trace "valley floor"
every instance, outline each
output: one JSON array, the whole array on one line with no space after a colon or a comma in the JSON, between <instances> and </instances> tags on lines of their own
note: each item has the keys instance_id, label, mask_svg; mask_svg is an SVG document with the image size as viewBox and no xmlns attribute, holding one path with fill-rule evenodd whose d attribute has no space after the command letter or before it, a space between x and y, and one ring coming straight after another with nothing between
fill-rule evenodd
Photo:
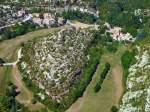
<instances>
[{"instance_id":1,"label":"valley floor","mask_svg":"<svg viewBox=\"0 0 150 112\"><path fill-rule=\"evenodd\" d=\"M100 64L94 77L93 78L93 79L87 88L83 96L84 97L79 98L67 111L68 112L110 112L112 106L118 106L119 103L121 98L122 98L123 92L124 90L122 80L123 71L121 65L121 59L120 61L121 56L124 52L126 48L124 46L120 46L120 47L117 53L116 54L110 53L105 53L102 57L100 63ZM106 80L105 78L103 85L102 83L102 88L99 92L98 94L94 93L94 87L99 79L100 75L101 71L102 72L104 65L107 61L108 62L112 65L110 73L108 74Z\"/></svg>"}]
</instances>

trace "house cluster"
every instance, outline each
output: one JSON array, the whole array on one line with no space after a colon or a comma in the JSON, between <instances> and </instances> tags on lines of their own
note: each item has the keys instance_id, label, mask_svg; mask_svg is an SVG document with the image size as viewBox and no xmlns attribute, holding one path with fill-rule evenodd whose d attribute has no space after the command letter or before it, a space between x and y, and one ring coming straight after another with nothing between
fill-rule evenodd
<instances>
[{"instance_id":1,"label":"house cluster","mask_svg":"<svg viewBox=\"0 0 150 112\"><path fill-rule=\"evenodd\" d=\"M1 2L9 4L10 3L19 3L26 4L30 5L28 4L32 5L36 5L34 4L39 5L51 5L49 4L54 5L56 5L61 4L59 5L66 4L71 3L69 4L75 3L79 3L80 4L84 2L81 0L28 0L30 1L23 0L25 1L21 0L6 0Z\"/></svg>"},{"instance_id":2,"label":"house cluster","mask_svg":"<svg viewBox=\"0 0 150 112\"><path fill-rule=\"evenodd\" d=\"M131 66L130 67L128 71L129 71L126 83L126 89L127 87L125 94L123 96L122 100L122 104L120 106L119 112L149 112L150 110L150 85L149 81L150 77L149 73L150 71L150 64L149 60L150 56L150 46L146 47L141 47L137 46L137 48L138 54L134 57L136 58L136 62Z\"/></svg>"},{"instance_id":3,"label":"house cluster","mask_svg":"<svg viewBox=\"0 0 150 112\"><path fill-rule=\"evenodd\" d=\"M55 14L49 13L32 13L32 17L33 15L32 19L33 23L34 23L40 26L40 27L47 26L49 27L54 26L61 26L65 24L66 24L67 20L64 19L60 17L59 18L54 15Z\"/></svg>"},{"instance_id":4,"label":"house cluster","mask_svg":"<svg viewBox=\"0 0 150 112\"><path fill-rule=\"evenodd\" d=\"M42 27L43 25L50 26L54 24L55 24L56 21L55 16L49 13L42 13L44 14L36 13L31 14L33 15L33 19L32 19L35 24L37 24Z\"/></svg>"},{"instance_id":5,"label":"house cluster","mask_svg":"<svg viewBox=\"0 0 150 112\"><path fill-rule=\"evenodd\" d=\"M32 17L32 15L27 13L25 9L21 7L19 7L7 5L0 4L0 29L7 27L9 27L16 24L17 23L25 22L31 19Z\"/></svg>"},{"instance_id":6,"label":"house cluster","mask_svg":"<svg viewBox=\"0 0 150 112\"><path fill-rule=\"evenodd\" d=\"M74 5L70 6L66 5L68 6L65 6L65 11L71 10L75 11L79 11L83 13L88 13L94 15L95 17L99 17L99 11L95 9L97 8L92 8L88 6L84 5L86 6L78 6Z\"/></svg>"},{"instance_id":7,"label":"house cluster","mask_svg":"<svg viewBox=\"0 0 150 112\"><path fill-rule=\"evenodd\" d=\"M42 4L49 3L47 4L58 5L65 5L69 3L70 4L77 3L78 4L82 4L83 2L83 0L42 0L37 2L36 0L31 0L29 1L31 5L33 3L34 4L35 3Z\"/></svg>"},{"instance_id":8,"label":"house cluster","mask_svg":"<svg viewBox=\"0 0 150 112\"><path fill-rule=\"evenodd\" d=\"M39 94L41 95L42 93L42 99L44 94L45 95L47 95L51 98L55 100L59 100L60 99L68 93L73 84L76 77L80 75L82 71L82 68L87 61L87 57L84 53L85 49L86 49L88 44L91 42L92 38L93 38L91 33L87 31L89 29L77 31L74 27L68 27L70 28L63 29L61 30L57 33L51 36L45 37L40 39L35 42L31 42L27 44L28 51L27 49L23 49L23 55L27 56L28 55L30 62L31 60L32 65L27 61L23 58L21 63L21 67L24 72L23 77L27 77L30 80L34 80L34 81L39 87L44 92Z\"/></svg>"},{"instance_id":9,"label":"house cluster","mask_svg":"<svg viewBox=\"0 0 150 112\"><path fill-rule=\"evenodd\" d=\"M104 25L109 29L105 31L107 32L105 33L110 33L110 35L114 40L121 41L127 41L134 42L135 41L135 37L134 39L133 36L129 33L124 34L122 31L122 28L120 27L114 27L112 28L109 23L105 23Z\"/></svg>"},{"instance_id":10,"label":"house cluster","mask_svg":"<svg viewBox=\"0 0 150 112\"><path fill-rule=\"evenodd\" d=\"M45 26L45 25L49 27L54 25L59 26L63 25L65 24L65 20L62 18L56 18L53 14L49 13L42 13L44 14L38 13L29 14L27 10L25 10L25 8L17 6L4 5L1 4L0 7L0 29L3 29L4 28L13 26L17 24L21 24L23 22L29 21L29 20L38 25L41 27Z\"/></svg>"},{"instance_id":11,"label":"house cluster","mask_svg":"<svg viewBox=\"0 0 150 112\"><path fill-rule=\"evenodd\" d=\"M134 15L137 16L141 16L139 15L146 16L150 17L150 9L138 9L134 10Z\"/></svg>"},{"instance_id":12,"label":"house cluster","mask_svg":"<svg viewBox=\"0 0 150 112\"><path fill-rule=\"evenodd\" d=\"M30 8L30 6L21 6L16 4L12 5L8 5L0 4L0 29L12 26L16 24L16 23L20 23L25 22L29 20L33 20L34 23L40 25L38 26L43 26L45 25L50 26L56 24L57 24L57 26L65 24L66 21L62 18L57 18L51 13L43 13L43 15L39 14L40 13L29 14L28 11L33 8L36 7L42 8L41 6L39 7L38 5L32 6L32 4ZM55 7L55 8L49 4L46 5L48 6L43 6L43 12L46 7L48 7L49 12L51 9L53 12L53 8L55 9L54 12L57 11L61 12L65 10L65 11L72 10L77 11L77 10L82 12L84 13L88 13L93 15L97 17L99 17L99 11L96 10L96 8L92 8L84 3L83 1L79 0L75 1L73 0L68 2L67 0L47 0L43 1L46 3L61 2L65 2L64 7L60 6ZM32 0L30 2L36 3L38 1ZM15 2L19 3L21 1L17 0ZM77 3L79 4L78 6L76 5ZM12 2L14 2L13 0ZM76 4L73 4L74 3Z\"/></svg>"}]
</instances>

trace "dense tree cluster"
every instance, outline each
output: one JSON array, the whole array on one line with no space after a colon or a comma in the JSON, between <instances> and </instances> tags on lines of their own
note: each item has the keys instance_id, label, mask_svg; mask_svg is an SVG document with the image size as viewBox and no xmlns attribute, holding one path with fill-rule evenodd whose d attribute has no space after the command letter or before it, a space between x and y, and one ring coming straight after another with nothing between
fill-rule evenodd
<instances>
[{"instance_id":1,"label":"dense tree cluster","mask_svg":"<svg viewBox=\"0 0 150 112\"><path fill-rule=\"evenodd\" d=\"M141 15L135 15L135 10L140 9L145 10L149 9L150 4L149 0L143 0L145 1L137 0L113 0L84 0L92 3L96 2L97 9L99 9L100 13L100 21L108 22L113 26L117 26L122 27L125 32L128 32L132 34L134 38L135 37L142 36L142 38L147 36L146 33L144 33L147 32L149 31L146 28L148 25L150 21L149 21L148 17ZM138 30L141 29L145 30L145 31L146 32L142 32L141 31L139 36L138 32L139 34ZM97 2L98 1L100 2ZM98 4L100 5L97 5Z\"/></svg>"},{"instance_id":2,"label":"dense tree cluster","mask_svg":"<svg viewBox=\"0 0 150 112\"><path fill-rule=\"evenodd\" d=\"M61 16L66 19L73 20L78 20L84 23L92 23L96 22L98 18L91 14L85 12L77 11L71 11L71 10L67 12L65 11L60 14L56 14L59 16Z\"/></svg>"},{"instance_id":3,"label":"dense tree cluster","mask_svg":"<svg viewBox=\"0 0 150 112\"><path fill-rule=\"evenodd\" d=\"M108 43L107 46L107 50L110 52L114 53L118 50L117 49L119 43L114 41L112 43Z\"/></svg>"},{"instance_id":4,"label":"dense tree cluster","mask_svg":"<svg viewBox=\"0 0 150 112\"><path fill-rule=\"evenodd\" d=\"M22 105L17 102L15 98L18 94L18 92L16 90L16 86L11 83L9 83L6 90L6 95L4 96L0 96L0 110L3 110L0 112L18 112L16 111L22 108Z\"/></svg>"},{"instance_id":5,"label":"dense tree cluster","mask_svg":"<svg viewBox=\"0 0 150 112\"><path fill-rule=\"evenodd\" d=\"M121 59L122 63L124 69L128 69L130 66L135 55L135 52L125 51L125 52L122 57Z\"/></svg>"},{"instance_id":6,"label":"dense tree cluster","mask_svg":"<svg viewBox=\"0 0 150 112\"><path fill-rule=\"evenodd\" d=\"M131 65L132 64L133 64L135 60L135 56L137 52L136 50L130 51L126 50L128 51L125 51L121 58L122 65L124 70L124 76L123 74L124 78L123 77L124 85L128 76L128 70Z\"/></svg>"},{"instance_id":7,"label":"dense tree cluster","mask_svg":"<svg viewBox=\"0 0 150 112\"><path fill-rule=\"evenodd\" d=\"M111 111L112 112L118 112L119 111L117 107L116 106L112 106Z\"/></svg>"},{"instance_id":8,"label":"dense tree cluster","mask_svg":"<svg viewBox=\"0 0 150 112\"><path fill-rule=\"evenodd\" d=\"M28 32L34 31L36 29L36 25L32 22L30 21L25 22L20 24L18 24L14 26L8 27L0 30L0 35L2 36L0 40L0 41L8 39L15 38L17 36L22 35Z\"/></svg>"},{"instance_id":9,"label":"dense tree cluster","mask_svg":"<svg viewBox=\"0 0 150 112\"><path fill-rule=\"evenodd\" d=\"M6 63L5 62L1 57L0 59L0 64Z\"/></svg>"}]
</instances>

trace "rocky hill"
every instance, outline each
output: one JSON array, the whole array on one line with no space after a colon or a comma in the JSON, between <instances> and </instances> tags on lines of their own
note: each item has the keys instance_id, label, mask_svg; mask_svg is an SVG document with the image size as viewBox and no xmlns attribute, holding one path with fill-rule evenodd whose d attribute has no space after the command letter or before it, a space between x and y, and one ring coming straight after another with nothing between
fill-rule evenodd
<instances>
[{"instance_id":1,"label":"rocky hill","mask_svg":"<svg viewBox=\"0 0 150 112\"><path fill-rule=\"evenodd\" d=\"M136 59L136 63L134 63L131 67L130 65L129 72L127 80L126 85L127 90L122 99L122 103L119 112L149 112L150 108L150 81L149 83L150 75L150 46L137 46L138 53L135 57Z\"/></svg>"},{"instance_id":2,"label":"rocky hill","mask_svg":"<svg viewBox=\"0 0 150 112\"><path fill-rule=\"evenodd\" d=\"M29 42L24 46L22 51L23 55L21 63L20 62L21 69L23 72L23 78L31 81L42 91L38 93L37 94L42 98L40 99L44 99L45 94L52 98L53 99L60 99L68 93L70 88L73 84L76 78L81 75L82 71L82 68L87 61L89 57L85 54L86 49L90 43L92 39L92 35L89 31L85 30L81 30L79 31L72 27L65 29L63 29L57 33L51 35L31 42Z\"/></svg>"}]
</instances>

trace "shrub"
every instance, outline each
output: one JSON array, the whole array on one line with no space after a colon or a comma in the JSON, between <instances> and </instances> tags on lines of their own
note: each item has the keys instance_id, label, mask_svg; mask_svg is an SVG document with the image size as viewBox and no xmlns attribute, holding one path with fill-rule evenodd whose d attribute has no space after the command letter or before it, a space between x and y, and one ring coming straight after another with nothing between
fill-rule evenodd
<instances>
[{"instance_id":1,"label":"shrub","mask_svg":"<svg viewBox=\"0 0 150 112\"><path fill-rule=\"evenodd\" d=\"M5 62L1 57L0 59L0 64L6 63Z\"/></svg>"},{"instance_id":2,"label":"shrub","mask_svg":"<svg viewBox=\"0 0 150 112\"><path fill-rule=\"evenodd\" d=\"M136 50L128 51L129 50L125 51L121 58L121 62L124 70L123 81L124 81L124 85L125 85L128 75L128 70L131 65L135 60Z\"/></svg>"},{"instance_id":3,"label":"shrub","mask_svg":"<svg viewBox=\"0 0 150 112\"><path fill-rule=\"evenodd\" d=\"M95 93L99 92L99 91L101 88L101 86L103 82L106 77L106 76L108 73L110 69L110 65L111 64L107 63L106 62L105 67L101 74L100 73L100 78L97 84L95 85L94 90Z\"/></svg>"},{"instance_id":4,"label":"shrub","mask_svg":"<svg viewBox=\"0 0 150 112\"><path fill-rule=\"evenodd\" d=\"M104 80L106 76L110 69L110 65L111 64L107 63L106 62L105 67L102 73L101 74L101 79Z\"/></svg>"},{"instance_id":5,"label":"shrub","mask_svg":"<svg viewBox=\"0 0 150 112\"><path fill-rule=\"evenodd\" d=\"M36 99L32 99L32 104L36 104L37 102L37 100Z\"/></svg>"},{"instance_id":6,"label":"shrub","mask_svg":"<svg viewBox=\"0 0 150 112\"><path fill-rule=\"evenodd\" d=\"M22 35L28 32L34 31L36 29L36 25L31 21L26 21L28 22L25 22L21 24L17 24L14 26L8 27L4 29L1 31L0 30L0 34L2 37L0 40L0 41L8 39L15 38L17 36Z\"/></svg>"},{"instance_id":7,"label":"shrub","mask_svg":"<svg viewBox=\"0 0 150 112\"><path fill-rule=\"evenodd\" d=\"M98 82L94 88L94 92L96 93L99 92L100 88L101 90L101 86Z\"/></svg>"},{"instance_id":8,"label":"shrub","mask_svg":"<svg viewBox=\"0 0 150 112\"><path fill-rule=\"evenodd\" d=\"M79 11L72 11L64 12L66 11L62 12L61 14L56 14L59 16L61 16L65 18L65 19L74 20L78 20L82 22L88 23L92 23L96 22L97 19L98 18L93 15L88 13L84 13Z\"/></svg>"},{"instance_id":9,"label":"shrub","mask_svg":"<svg viewBox=\"0 0 150 112\"><path fill-rule=\"evenodd\" d=\"M118 108L116 106L112 106L111 108L111 112L118 112Z\"/></svg>"}]
</instances>

